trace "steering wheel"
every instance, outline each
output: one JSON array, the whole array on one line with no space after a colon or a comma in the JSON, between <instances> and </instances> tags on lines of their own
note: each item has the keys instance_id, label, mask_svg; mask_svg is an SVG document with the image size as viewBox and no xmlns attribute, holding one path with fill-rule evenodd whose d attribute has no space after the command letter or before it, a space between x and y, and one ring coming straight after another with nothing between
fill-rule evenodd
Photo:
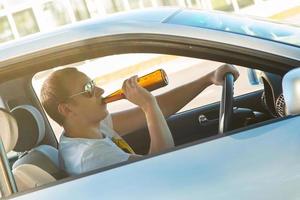
<instances>
[{"instance_id":1,"label":"steering wheel","mask_svg":"<svg viewBox=\"0 0 300 200\"><path fill-rule=\"evenodd\" d=\"M233 109L233 104L234 84L234 78L233 74L229 73L227 73L224 78L225 78L224 82L223 83L222 97L220 105L219 120L219 134L223 135L224 133L225 132L230 130L232 125Z\"/></svg>"}]
</instances>

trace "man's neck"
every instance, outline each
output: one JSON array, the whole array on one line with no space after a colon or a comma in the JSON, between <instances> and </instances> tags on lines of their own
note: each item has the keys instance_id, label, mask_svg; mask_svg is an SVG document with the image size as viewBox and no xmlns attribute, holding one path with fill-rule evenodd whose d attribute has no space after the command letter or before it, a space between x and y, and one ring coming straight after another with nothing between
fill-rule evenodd
<instances>
[{"instance_id":1,"label":"man's neck","mask_svg":"<svg viewBox=\"0 0 300 200\"><path fill-rule=\"evenodd\" d=\"M74 138L78 138L97 139L101 139L104 137L102 133L100 132L99 125L100 123L91 124L73 123L65 123L64 125L65 135L68 137Z\"/></svg>"}]
</instances>

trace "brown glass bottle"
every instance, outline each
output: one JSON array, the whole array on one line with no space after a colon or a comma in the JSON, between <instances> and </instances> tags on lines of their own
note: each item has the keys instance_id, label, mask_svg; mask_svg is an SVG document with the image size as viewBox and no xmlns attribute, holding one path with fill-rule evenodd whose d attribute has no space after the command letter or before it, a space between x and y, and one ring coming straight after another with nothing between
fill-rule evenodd
<instances>
[{"instance_id":1,"label":"brown glass bottle","mask_svg":"<svg viewBox=\"0 0 300 200\"><path fill-rule=\"evenodd\" d=\"M168 85L168 79L166 74L164 70L162 69L160 69L143 76L139 78L138 79L138 84L142 87L148 90L148 91L152 91L161 87ZM109 103L115 101L126 98L125 97L125 96L122 89L120 89L107 96L103 99L105 103Z\"/></svg>"}]
</instances>

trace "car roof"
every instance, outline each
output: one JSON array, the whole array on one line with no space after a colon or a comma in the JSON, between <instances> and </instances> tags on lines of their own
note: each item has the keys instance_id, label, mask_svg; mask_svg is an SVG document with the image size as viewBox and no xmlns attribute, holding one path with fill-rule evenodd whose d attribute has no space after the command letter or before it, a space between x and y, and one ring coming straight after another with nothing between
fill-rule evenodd
<instances>
[{"instance_id":1,"label":"car roof","mask_svg":"<svg viewBox=\"0 0 300 200\"><path fill-rule=\"evenodd\" d=\"M126 34L156 34L201 39L213 41L248 48L259 48L260 51L269 52L274 54L288 57L293 59L300 60L299 48L287 45L276 48L277 43L269 43L265 41L253 39L249 41L248 37L239 33L234 35L229 31L223 28L213 28L202 26L193 22L193 20L187 20L186 16L188 11L189 18L196 18L198 14L214 16L226 15L223 13L202 11L174 8L152 8L147 9L121 13L115 14L107 18L93 19L62 27L47 33L38 33L14 41L8 42L0 46L0 62L6 61L12 59L51 48L89 39L108 36ZM0 65L1 68L5 62Z\"/></svg>"},{"instance_id":2,"label":"car roof","mask_svg":"<svg viewBox=\"0 0 300 200\"><path fill-rule=\"evenodd\" d=\"M293 25L285 24L274 21L269 21L266 19L261 18L261 19L248 16L242 16L234 14L230 14L222 12L212 11L206 11L204 10L199 12L198 10L182 10L174 15L168 19L166 23L171 23L183 25L203 28L216 30L228 32L250 36L288 44L300 47L300 27Z\"/></svg>"}]
</instances>

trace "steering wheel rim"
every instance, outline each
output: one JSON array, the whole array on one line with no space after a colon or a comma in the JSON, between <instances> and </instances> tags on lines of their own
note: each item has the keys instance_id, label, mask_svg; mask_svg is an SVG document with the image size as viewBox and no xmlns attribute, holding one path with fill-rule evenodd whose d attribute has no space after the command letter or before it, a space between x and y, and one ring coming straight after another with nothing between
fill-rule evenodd
<instances>
[{"instance_id":1,"label":"steering wheel rim","mask_svg":"<svg viewBox=\"0 0 300 200\"><path fill-rule=\"evenodd\" d=\"M219 134L223 135L224 133L225 132L230 130L232 126L233 106L234 83L234 78L233 74L229 73L227 73L224 78L222 93L222 96L220 104L219 121Z\"/></svg>"}]
</instances>

